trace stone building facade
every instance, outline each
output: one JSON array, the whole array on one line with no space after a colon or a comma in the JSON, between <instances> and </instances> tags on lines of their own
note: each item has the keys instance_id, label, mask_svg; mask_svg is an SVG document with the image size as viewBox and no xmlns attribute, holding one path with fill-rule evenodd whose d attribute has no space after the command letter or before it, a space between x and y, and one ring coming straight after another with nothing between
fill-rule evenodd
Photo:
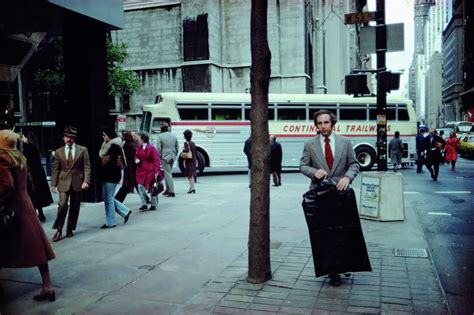
<instances>
[{"instance_id":1,"label":"stone building facade","mask_svg":"<svg viewBox=\"0 0 474 315\"><path fill-rule=\"evenodd\" d=\"M130 108L124 108L118 101L114 113L123 112L128 116L127 123L130 128L137 129L142 105L152 103L159 92L205 92L244 93L249 91L251 58L250 39L250 22L251 0L198 0L176 1L154 0L124 0L125 29L112 33L113 41L127 43L129 57L124 67L138 73L142 88L130 98ZM343 23L344 13L353 12L354 6L345 0L269 0L268 5L268 39L272 55L271 66L270 93L343 93L343 78L356 66L355 49L355 32Z\"/></svg>"}]
</instances>

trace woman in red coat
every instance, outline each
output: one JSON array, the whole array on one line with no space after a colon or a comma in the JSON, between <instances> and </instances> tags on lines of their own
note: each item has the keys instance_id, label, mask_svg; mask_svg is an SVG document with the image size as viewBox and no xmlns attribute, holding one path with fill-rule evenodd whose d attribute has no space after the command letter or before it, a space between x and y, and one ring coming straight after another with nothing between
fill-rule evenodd
<instances>
[{"instance_id":1,"label":"woman in red coat","mask_svg":"<svg viewBox=\"0 0 474 315\"><path fill-rule=\"evenodd\" d=\"M183 133L185 139L183 152L191 152L191 159L185 159L184 162L185 171L190 185L190 187L187 193L190 194L195 194L195 178L197 162L196 161L196 148L195 144L192 140L192 130L185 130Z\"/></svg>"},{"instance_id":2,"label":"woman in red coat","mask_svg":"<svg viewBox=\"0 0 474 315\"><path fill-rule=\"evenodd\" d=\"M452 167L452 171L456 170L455 169L455 165L458 157L457 150L460 146L460 142L455 133L451 131L450 136L446 141L445 150L445 158L446 162L450 162Z\"/></svg>"},{"instance_id":3,"label":"woman in red coat","mask_svg":"<svg viewBox=\"0 0 474 315\"><path fill-rule=\"evenodd\" d=\"M160 181L162 178L162 174L160 168L160 157L157 150L153 145L149 144L149 136L145 133L139 133L138 146L135 154L136 174L136 182L138 186L138 191L143 205L138 210L147 210L147 192L155 181L156 176ZM149 210L156 210L158 203L158 196L151 196L151 206Z\"/></svg>"},{"instance_id":4,"label":"woman in red coat","mask_svg":"<svg viewBox=\"0 0 474 315\"><path fill-rule=\"evenodd\" d=\"M55 255L38 218L35 209L27 191L28 177L28 169L25 158L20 151L16 149L16 144L19 137L14 133L8 130L0 130L0 212L3 209L9 209L13 210L15 216L13 225L0 238L0 267L11 268L26 268L38 266L42 279L42 291L33 297L37 301L49 300L51 302L55 300L55 292L52 288L49 274L48 261L54 259Z\"/></svg>"}]
</instances>

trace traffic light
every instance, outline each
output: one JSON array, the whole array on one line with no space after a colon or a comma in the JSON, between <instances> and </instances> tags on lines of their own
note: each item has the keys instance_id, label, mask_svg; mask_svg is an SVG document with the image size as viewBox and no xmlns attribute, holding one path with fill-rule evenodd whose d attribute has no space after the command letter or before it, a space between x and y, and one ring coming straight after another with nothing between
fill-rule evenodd
<instances>
[{"instance_id":1,"label":"traffic light","mask_svg":"<svg viewBox=\"0 0 474 315\"><path fill-rule=\"evenodd\" d=\"M393 90L397 90L399 89L400 81L400 73L393 73L389 71L384 71L379 73L378 84L381 84L382 86L383 91L388 92L388 93Z\"/></svg>"},{"instance_id":2,"label":"traffic light","mask_svg":"<svg viewBox=\"0 0 474 315\"><path fill-rule=\"evenodd\" d=\"M366 95L370 94L369 87L368 89L367 82L367 74L359 73L355 73L357 74L350 74L345 76L345 93L347 94L362 95Z\"/></svg>"}]
</instances>

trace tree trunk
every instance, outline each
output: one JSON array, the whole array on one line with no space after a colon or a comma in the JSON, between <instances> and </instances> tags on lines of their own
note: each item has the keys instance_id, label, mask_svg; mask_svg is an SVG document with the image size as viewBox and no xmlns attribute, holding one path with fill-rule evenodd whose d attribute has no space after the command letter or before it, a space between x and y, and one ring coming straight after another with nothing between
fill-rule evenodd
<instances>
[{"instance_id":1,"label":"tree trunk","mask_svg":"<svg viewBox=\"0 0 474 315\"><path fill-rule=\"evenodd\" d=\"M251 192L249 238L248 249L249 268L247 280L252 283L261 283L271 279L270 246L269 192L270 168L270 149L268 123L268 96L271 54L269 49L267 37L267 0L252 0L251 19L251 53L252 57L251 76L251 164Z\"/></svg>"}]
</instances>

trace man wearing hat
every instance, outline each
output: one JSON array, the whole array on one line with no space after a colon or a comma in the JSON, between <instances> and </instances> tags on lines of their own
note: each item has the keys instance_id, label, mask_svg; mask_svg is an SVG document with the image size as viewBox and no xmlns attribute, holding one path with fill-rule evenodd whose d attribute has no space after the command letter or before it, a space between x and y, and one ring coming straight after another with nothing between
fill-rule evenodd
<instances>
[{"instance_id":1,"label":"man wearing hat","mask_svg":"<svg viewBox=\"0 0 474 315\"><path fill-rule=\"evenodd\" d=\"M163 195L169 197L175 197L174 186L172 175L172 167L175 160L176 160L179 148L177 137L169 131L169 126L167 122L161 122L160 128L162 132L158 135L156 148L158 149L160 155L162 168L163 168L165 181L166 189Z\"/></svg>"},{"instance_id":2,"label":"man wearing hat","mask_svg":"<svg viewBox=\"0 0 474 315\"><path fill-rule=\"evenodd\" d=\"M90 161L87 148L76 144L75 140L77 136L77 129L72 126L67 126L64 130L63 140L65 145L55 151L55 155L51 185L51 189L53 193L59 192L59 200L57 216L52 228L57 230L53 238L54 243L61 240L62 230L69 207L69 212L66 237L72 237L77 224L82 196L82 191L89 189L91 175L90 168ZM70 198L70 203L68 208L68 202Z\"/></svg>"}]
</instances>

